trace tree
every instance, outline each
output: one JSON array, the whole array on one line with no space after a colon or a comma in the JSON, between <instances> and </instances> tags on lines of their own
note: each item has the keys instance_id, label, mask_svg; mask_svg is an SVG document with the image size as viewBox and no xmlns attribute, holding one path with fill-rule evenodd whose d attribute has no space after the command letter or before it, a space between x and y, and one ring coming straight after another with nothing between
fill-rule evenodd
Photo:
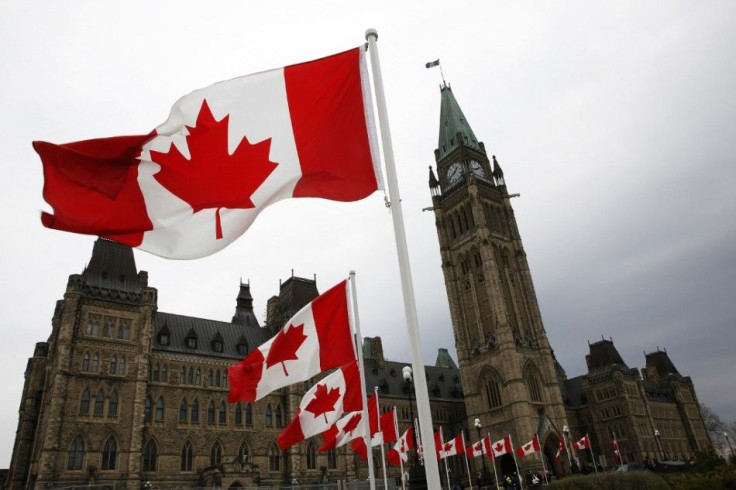
<instances>
[{"instance_id":1,"label":"tree","mask_svg":"<svg viewBox=\"0 0 736 490\"><path fill-rule=\"evenodd\" d=\"M701 402L700 409L704 424L709 434L715 450L719 452L727 445L724 433L727 429L726 425L717 413Z\"/></svg>"}]
</instances>

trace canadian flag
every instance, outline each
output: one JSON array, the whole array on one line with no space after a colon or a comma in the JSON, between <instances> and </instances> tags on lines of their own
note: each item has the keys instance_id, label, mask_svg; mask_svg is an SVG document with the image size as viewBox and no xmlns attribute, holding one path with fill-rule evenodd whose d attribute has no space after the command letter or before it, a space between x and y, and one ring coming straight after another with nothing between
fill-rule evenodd
<instances>
[{"instance_id":1,"label":"canadian flag","mask_svg":"<svg viewBox=\"0 0 736 490\"><path fill-rule=\"evenodd\" d=\"M326 431L322 433L323 443L318 450L323 452L336 447L340 447L350 441L357 441L359 437L362 440L366 433L365 423L363 421L363 410L352 412L345 415ZM376 393L367 399L369 418L370 421L374 416L373 412L378 411L378 398ZM362 446L365 447L364 441Z\"/></svg>"},{"instance_id":2,"label":"canadian flag","mask_svg":"<svg viewBox=\"0 0 736 490\"><path fill-rule=\"evenodd\" d=\"M576 442L572 443L572 445L573 449L577 450L588 449L590 448L590 441L588 436L586 433L586 436L585 436Z\"/></svg>"},{"instance_id":3,"label":"canadian flag","mask_svg":"<svg viewBox=\"0 0 736 490\"><path fill-rule=\"evenodd\" d=\"M283 450L307 438L324 432L347 412L362 410L361 378L359 372L357 361L353 361L325 377L312 387L304 396L300 404L295 417L289 425L278 435L277 442L279 447Z\"/></svg>"},{"instance_id":4,"label":"canadian flag","mask_svg":"<svg viewBox=\"0 0 736 490\"><path fill-rule=\"evenodd\" d=\"M617 461L621 460L618 443L616 437L615 433L614 432L613 437L612 446L614 455L614 459Z\"/></svg>"},{"instance_id":5,"label":"canadian flag","mask_svg":"<svg viewBox=\"0 0 736 490\"><path fill-rule=\"evenodd\" d=\"M445 442L441 447L440 452L440 459L444 459L444 458L458 454L461 454L465 452L464 434L462 433L456 436L449 441Z\"/></svg>"},{"instance_id":6,"label":"canadian flag","mask_svg":"<svg viewBox=\"0 0 736 490\"><path fill-rule=\"evenodd\" d=\"M530 454L540 451L540 445L539 440L536 433L531 441L519 447L517 447L516 451L517 455L521 458Z\"/></svg>"},{"instance_id":7,"label":"canadian flag","mask_svg":"<svg viewBox=\"0 0 736 490\"><path fill-rule=\"evenodd\" d=\"M505 454L509 454L513 451L510 434L505 437L491 444L491 447L494 458L499 457Z\"/></svg>"},{"instance_id":8,"label":"canadian flag","mask_svg":"<svg viewBox=\"0 0 736 490\"><path fill-rule=\"evenodd\" d=\"M562 436L558 446L558 449L555 455L554 461L559 462L561 459L561 454L563 450L566 450L566 446L564 436Z\"/></svg>"},{"instance_id":9,"label":"canadian flag","mask_svg":"<svg viewBox=\"0 0 736 490\"><path fill-rule=\"evenodd\" d=\"M317 197L340 201L356 201L382 188L364 48L357 48L317 60L220 82L184 96L173 105L168 119L150 133L57 144L37 141L32 145L42 160L44 176L43 196L54 212L41 215L44 226L60 230L102 236L167 258L188 259L211 255L241 236L265 207L281 199L293 197Z\"/></svg>"},{"instance_id":10,"label":"canadian flag","mask_svg":"<svg viewBox=\"0 0 736 490\"><path fill-rule=\"evenodd\" d=\"M373 417L374 412L369 409L369 416L371 427L371 446L376 447L384 443L389 443L397 441L398 437L396 429L396 419L395 410L390 411L383 414L379 417ZM364 439L360 438L356 438L351 441L351 447L355 453L359 454L364 461L367 460L367 451ZM380 419L380 431L377 426ZM371 406L369 401L369 407Z\"/></svg>"},{"instance_id":11,"label":"canadian flag","mask_svg":"<svg viewBox=\"0 0 736 490\"><path fill-rule=\"evenodd\" d=\"M487 457L492 458L492 451L490 445L490 436L485 436L480 440L473 444L467 447L466 452L469 457L479 457L483 456Z\"/></svg>"},{"instance_id":12,"label":"canadian flag","mask_svg":"<svg viewBox=\"0 0 736 490\"><path fill-rule=\"evenodd\" d=\"M356 354L353 346L347 302L348 300L347 281L343 281L313 300L289 320L284 328L275 336L250 353L243 361L228 367L230 386L228 398L230 402L259 400L275 390L308 379L321 372L344 365L356 359Z\"/></svg>"},{"instance_id":13,"label":"canadian flag","mask_svg":"<svg viewBox=\"0 0 736 490\"><path fill-rule=\"evenodd\" d=\"M386 455L388 462L393 465L399 466L401 462L406 463L408 460L408 450L414 449L413 436L413 428L409 427L398 440L391 450L389 450Z\"/></svg>"}]
</instances>

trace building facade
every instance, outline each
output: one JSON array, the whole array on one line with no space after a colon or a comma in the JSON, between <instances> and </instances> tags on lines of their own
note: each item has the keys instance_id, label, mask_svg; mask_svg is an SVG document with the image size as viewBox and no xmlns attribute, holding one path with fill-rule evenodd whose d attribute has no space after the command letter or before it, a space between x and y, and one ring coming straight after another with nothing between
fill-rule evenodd
<instances>
[{"instance_id":1,"label":"building facade","mask_svg":"<svg viewBox=\"0 0 736 490\"><path fill-rule=\"evenodd\" d=\"M96 241L88 268L70 276L63 298L56 303L48 341L38 343L27 365L13 453L5 486L14 489L100 484L127 488L201 486L237 488L258 484L282 484L364 479L368 468L346 447L320 454L316 437L281 452L275 442L280 431L293 417L310 381L281 389L254 403L227 404L227 368L274 335L288 318L318 295L316 279L288 278L268 301L265 326L255 316L249 284L240 284L232 321L224 322L158 311L156 289L148 285L148 273L137 270L131 248L102 239ZM454 362L445 348L440 348L435 365L425 367L433 422L449 438L463 431L468 442L488 433L495 441L509 433L517 446L538 435L544 451L518 461L522 471L547 469L557 475L571 471L566 458L554 458L564 434L569 442L590 433L596 460L612 466L611 439L615 432L624 461L684 458L710 446L691 378L679 374L665 351L648 353L643 371L627 367L610 340L590 344L587 374L568 379L548 342L506 182L499 163L476 138L449 86L442 86L439 142L429 180L458 361ZM377 390L382 411L396 408L401 433L417 413L411 384L401 374L406 362L385 359L380 338L365 338L364 347L367 391ZM515 469L512 457L507 456L486 464L488 470L510 475ZM462 458L448 458L453 478L466 482L469 476ZM471 462L471 474L484 467L479 459ZM399 468L389 468L390 477L399 477ZM584 462L590 460L587 454L573 454Z\"/></svg>"}]
</instances>

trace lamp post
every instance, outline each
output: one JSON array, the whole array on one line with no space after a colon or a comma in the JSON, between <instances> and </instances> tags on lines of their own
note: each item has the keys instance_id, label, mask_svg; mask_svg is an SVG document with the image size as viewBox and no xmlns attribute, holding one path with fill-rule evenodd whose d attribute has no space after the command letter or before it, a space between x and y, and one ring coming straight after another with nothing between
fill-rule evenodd
<instances>
[{"instance_id":1,"label":"lamp post","mask_svg":"<svg viewBox=\"0 0 736 490\"><path fill-rule=\"evenodd\" d=\"M564 424L563 429L563 433L565 442L565 450L568 456L568 460L570 465L570 469L571 473L575 473L576 468L573 464L573 462L570 455L570 451L568 446L570 435L570 430L568 426Z\"/></svg>"},{"instance_id":2,"label":"lamp post","mask_svg":"<svg viewBox=\"0 0 736 490\"><path fill-rule=\"evenodd\" d=\"M419 467L417 459L417 453L418 449L416 431L414 425L414 419L412 403L412 390L413 374L411 366L405 366L402 370L402 375L407 384L410 415L410 425L412 428L412 439L414 450L409 460L409 476L410 488L415 489L422 489L426 488L426 478L423 469Z\"/></svg>"},{"instance_id":3,"label":"lamp post","mask_svg":"<svg viewBox=\"0 0 736 490\"><path fill-rule=\"evenodd\" d=\"M478 438L481 443L482 469L481 481L479 483L479 489L483 486L487 480L488 476L485 460L485 449L484 445L482 441L481 433L482 425L479 418L475 418L474 423L475 428L477 432Z\"/></svg>"},{"instance_id":4,"label":"lamp post","mask_svg":"<svg viewBox=\"0 0 736 490\"><path fill-rule=\"evenodd\" d=\"M657 441L658 446L661 458L662 456L665 461L667 459L662 448L661 439L661 434L659 430L655 428L654 431L654 435Z\"/></svg>"},{"instance_id":5,"label":"lamp post","mask_svg":"<svg viewBox=\"0 0 736 490\"><path fill-rule=\"evenodd\" d=\"M734 455L734 451L729 438L728 434L725 430L723 434L726 440L730 450L732 463L736 463L736 455Z\"/></svg>"}]
</instances>

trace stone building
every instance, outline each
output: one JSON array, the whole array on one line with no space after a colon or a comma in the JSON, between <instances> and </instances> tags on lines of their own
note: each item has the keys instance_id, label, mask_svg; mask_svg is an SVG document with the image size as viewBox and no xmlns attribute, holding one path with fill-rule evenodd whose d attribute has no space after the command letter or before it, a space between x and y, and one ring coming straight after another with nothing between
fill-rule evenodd
<instances>
[{"instance_id":1,"label":"stone building","mask_svg":"<svg viewBox=\"0 0 736 490\"><path fill-rule=\"evenodd\" d=\"M131 248L102 239L96 241L88 268L70 276L64 296L55 306L48 340L37 344L26 370L13 454L6 482L7 488L46 488L100 484L129 488L191 486L243 487L248 485L364 479L368 468L346 447L319 454L317 437L280 452L275 442L280 431L292 418L310 382L283 388L253 404L227 404L227 367L275 334L289 317L319 294L315 279L291 277L281 283L278 294L268 300L265 326L255 316L249 284L240 284L232 321L224 322L157 311L157 290L148 284L148 273L137 270ZM521 470L546 468L558 474L571 471L567 459L554 460L561 438L576 440L589 433L598 459L611 467L610 439L615 432L624 461L684 458L710 446L691 378L680 375L665 351L648 353L643 371L627 367L610 340L590 344L587 374L568 379L549 345L503 171L473 132L449 86L441 87L440 135L429 179L458 363L441 347L434 366L426 366L432 421L448 438L464 431L468 442L479 439L475 419L495 441L509 433L517 446L538 435L544 451L520 460ZM401 433L416 414L412 385L403 379L402 370L409 360L386 360L380 338L364 338L366 389L378 391L382 410L397 409ZM448 458L452 476L466 482L468 475L462 458ZM494 463L501 474L515 471L513 459L506 455ZM481 460L470 461L472 474L482 469ZM391 477L399 476L398 468L389 468ZM575 454L585 463L588 454Z\"/></svg>"}]
</instances>

